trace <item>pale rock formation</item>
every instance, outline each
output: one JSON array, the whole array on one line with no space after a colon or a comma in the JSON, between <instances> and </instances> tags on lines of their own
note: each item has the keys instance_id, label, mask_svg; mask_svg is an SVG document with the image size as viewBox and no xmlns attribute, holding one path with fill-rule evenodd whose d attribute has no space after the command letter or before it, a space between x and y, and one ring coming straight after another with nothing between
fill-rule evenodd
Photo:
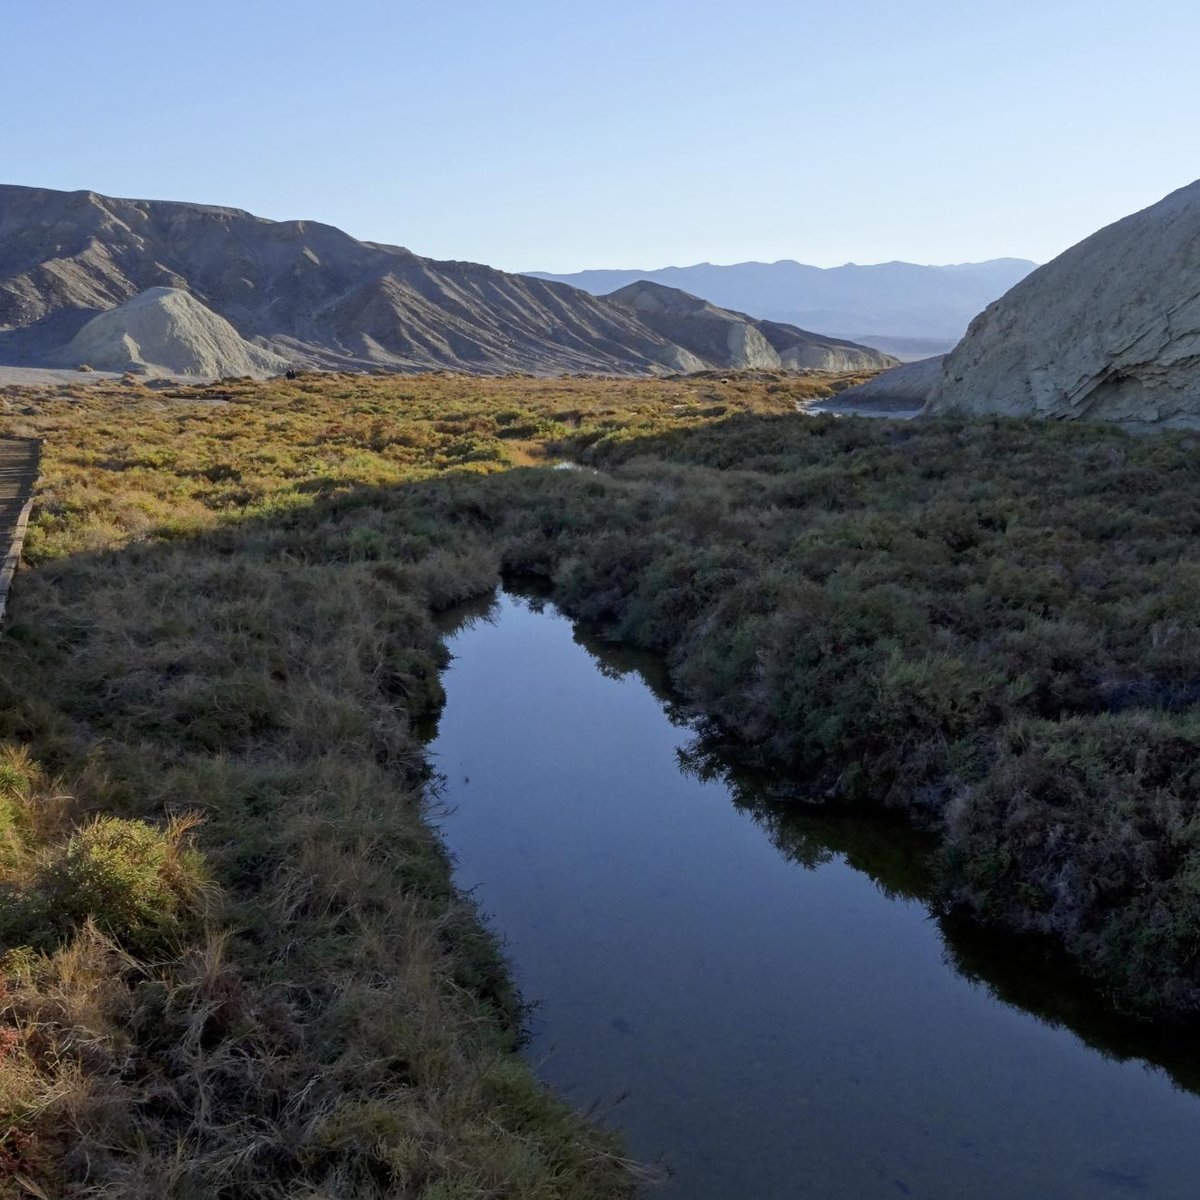
<instances>
[{"instance_id":1,"label":"pale rock formation","mask_svg":"<svg viewBox=\"0 0 1200 1200\"><path fill-rule=\"evenodd\" d=\"M287 370L288 361L243 339L230 323L178 288L154 287L92 318L69 342L63 354L64 365L88 364L102 371L217 378L236 376L266 376Z\"/></svg>"},{"instance_id":2,"label":"pale rock formation","mask_svg":"<svg viewBox=\"0 0 1200 1200\"><path fill-rule=\"evenodd\" d=\"M950 355L926 408L927 413L1002 414L1063 420L1097 420L1160 425L1200 425L1200 181L1174 192L1158 203L1097 232L1020 282L973 321L964 339Z\"/></svg>"}]
</instances>

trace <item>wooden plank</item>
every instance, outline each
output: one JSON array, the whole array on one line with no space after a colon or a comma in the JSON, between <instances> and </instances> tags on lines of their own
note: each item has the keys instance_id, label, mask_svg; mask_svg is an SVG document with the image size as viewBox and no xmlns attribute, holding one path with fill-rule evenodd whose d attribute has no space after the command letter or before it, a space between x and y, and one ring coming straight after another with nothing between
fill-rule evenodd
<instances>
[{"instance_id":1,"label":"wooden plank","mask_svg":"<svg viewBox=\"0 0 1200 1200\"><path fill-rule=\"evenodd\" d=\"M0 621L4 615L10 585L19 562L33 499L33 489L39 474L41 439L0 437L0 542L4 555L0 565Z\"/></svg>"}]
</instances>

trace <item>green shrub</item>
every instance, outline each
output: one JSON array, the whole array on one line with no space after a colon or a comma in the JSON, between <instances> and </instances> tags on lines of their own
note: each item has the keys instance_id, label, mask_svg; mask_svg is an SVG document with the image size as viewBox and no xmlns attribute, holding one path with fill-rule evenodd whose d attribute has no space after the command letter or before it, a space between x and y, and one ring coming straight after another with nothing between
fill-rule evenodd
<instances>
[{"instance_id":1,"label":"green shrub","mask_svg":"<svg viewBox=\"0 0 1200 1200\"><path fill-rule=\"evenodd\" d=\"M1006 727L995 759L982 782L965 790L948 811L944 854L950 899L1009 927L1053 935L1065 944L1121 1005L1141 1010L1189 1008L1195 1006L1200 959L1200 824L1193 798L1200 793L1200 721L1195 716L1131 711L1065 720L1017 722Z\"/></svg>"},{"instance_id":2,"label":"green shrub","mask_svg":"<svg viewBox=\"0 0 1200 1200\"><path fill-rule=\"evenodd\" d=\"M193 814L173 820L163 829L145 822L102 816L77 830L64 845L47 850L22 885L9 884L0 915L0 941L7 946L29 945L46 950L89 921L126 947L147 953L162 946L183 920L197 911L210 888L200 854L191 847L189 833L199 821Z\"/></svg>"},{"instance_id":3,"label":"green shrub","mask_svg":"<svg viewBox=\"0 0 1200 1200\"><path fill-rule=\"evenodd\" d=\"M34 851L43 833L53 828L61 814L63 797L57 794L41 769L31 758L24 747L0 745L0 882L11 879L20 872Z\"/></svg>"},{"instance_id":4,"label":"green shrub","mask_svg":"<svg viewBox=\"0 0 1200 1200\"><path fill-rule=\"evenodd\" d=\"M0 873L6 873L16 867L25 857L28 832L28 821L26 810L32 781L28 773L7 754L0 763Z\"/></svg>"}]
</instances>

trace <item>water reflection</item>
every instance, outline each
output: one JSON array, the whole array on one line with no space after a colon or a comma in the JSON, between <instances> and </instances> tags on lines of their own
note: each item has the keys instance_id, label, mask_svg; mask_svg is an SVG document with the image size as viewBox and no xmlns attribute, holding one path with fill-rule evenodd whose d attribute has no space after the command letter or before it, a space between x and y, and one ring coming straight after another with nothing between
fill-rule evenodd
<instances>
[{"instance_id":1,"label":"water reflection","mask_svg":"<svg viewBox=\"0 0 1200 1200\"><path fill-rule=\"evenodd\" d=\"M541 1002L532 1051L545 1079L583 1105L629 1093L612 1116L642 1156L665 1155L676 1171L673 1197L1026 1197L1193 1196L1200 1162L1195 1133L1200 1104L1182 1090L1200 1087L1200 1069L1189 1038L1120 1020L1044 947L982 933L967 923L931 918L930 842L888 818L799 807L785 780L737 768L715 738L699 734L671 692L660 660L604 643L532 597L507 596L455 635L447 705L434 746L453 813L444 824L463 885L473 887L509 944L520 984Z\"/></svg>"},{"instance_id":2,"label":"water reflection","mask_svg":"<svg viewBox=\"0 0 1200 1200\"><path fill-rule=\"evenodd\" d=\"M666 664L658 656L607 641L596 631L576 623L573 641L588 652L600 673L616 680L634 674L658 698L669 721L692 734L675 752L680 771L701 781L721 783L733 803L763 829L783 857L809 870L839 859L870 878L885 897L912 899L934 907L935 895L932 861L937 841L891 813L859 813L818 808L804 802L800 791L772 771L750 769L738 760L738 748L695 719L672 690ZM1166 1071L1180 1088L1200 1094L1200 1042L1194 1028L1150 1023L1115 1012L1059 951L1035 938L1009 936L984 928L959 914L936 915L948 966L1001 1001L1025 1010L1050 1026L1067 1028L1094 1050L1117 1061L1138 1060ZM544 611L550 599L531 582L510 592L536 611Z\"/></svg>"}]
</instances>

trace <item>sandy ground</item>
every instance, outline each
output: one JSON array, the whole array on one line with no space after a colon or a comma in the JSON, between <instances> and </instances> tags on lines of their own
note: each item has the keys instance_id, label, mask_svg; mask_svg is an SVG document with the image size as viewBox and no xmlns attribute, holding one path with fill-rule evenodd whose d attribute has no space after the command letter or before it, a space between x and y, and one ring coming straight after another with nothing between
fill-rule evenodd
<instances>
[{"instance_id":1,"label":"sandy ground","mask_svg":"<svg viewBox=\"0 0 1200 1200\"><path fill-rule=\"evenodd\" d=\"M51 387L106 382L123 379L123 374L101 371L83 372L73 369L40 368L11 366L0 364L0 386ZM187 385L210 384L219 382L221 377L209 375L139 375L133 375L137 382L150 388L163 387L175 384Z\"/></svg>"},{"instance_id":2,"label":"sandy ground","mask_svg":"<svg viewBox=\"0 0 1200 1200\"><path fill-rule=\"evenodd\" d=\"M66 384L78 384L118 379L118 374L98 371L82 372L72 369L49 369L0 365L0 386L16 385L21 386L52 386Z\"/></svg>"}]
</instances>

